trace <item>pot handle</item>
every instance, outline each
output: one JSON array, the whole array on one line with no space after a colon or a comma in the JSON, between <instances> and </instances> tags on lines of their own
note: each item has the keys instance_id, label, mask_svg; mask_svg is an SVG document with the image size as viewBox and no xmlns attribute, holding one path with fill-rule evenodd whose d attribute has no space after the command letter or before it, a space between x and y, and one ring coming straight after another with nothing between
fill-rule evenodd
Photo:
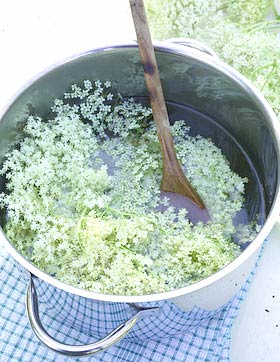
<instances>
[{"instance_id":1,"label":"pot handle","mask_svg":"<svg viewBox=\"0 0 280 362\"><path fill-rule=\"evenodd\" d=\"M127 335L127 334L133 327L138 320L143 317L149 315L158 309L157 307L151 308L144 308L140 307L135 304L130 304L136 309L137 313L131 318L117 327L104 338L98 341L84 345L70 345L62 343L51 337L42 325L39 314L38 299L35 287L34 282L31 276L26 295L26 306L28 318L31 326L37 338L49 348L54 351L67 356L74 356L79 357L93 355L106 349L119 341Z\"/></svg>"},{"instance_id":2,"label":"pot handle","mask_svg":"<svg viewBox=\"0 0 280 362\"><path fill-rule=\"evenodd\" d=\"M214 51L209 47L203 43L197 40L190 38L172 38L167 40L167 42L171 42L171 43L183 45L189 47L203 52L214 57L214 58L219 59L219 58L215 51Z\"/></svg>"}]
</instances>

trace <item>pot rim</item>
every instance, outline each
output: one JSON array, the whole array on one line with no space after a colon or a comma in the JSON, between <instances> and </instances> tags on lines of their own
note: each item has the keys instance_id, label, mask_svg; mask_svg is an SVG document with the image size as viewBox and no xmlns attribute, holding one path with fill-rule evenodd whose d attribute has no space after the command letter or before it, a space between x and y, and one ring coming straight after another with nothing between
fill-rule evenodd
<instances>
[{"instance_id":1,"label":"pot rim","mask_svg":"<svg viewBox=\"0 0 280 362\"><path fill-rule=\"evenodd\" d=\"M214 274L198 282L171 291L151 294L130 296L122 295L113 295L98 293L81 289L62 282L39 269L20 254L8 239L0 225L0 242L2 242L11 256L28 271L33 275L54 286L67 292L86 298L110 302L135 303L160 301L178 297L195 292L214 283L230 274L254 254L260 247L272 229L277 220L279 213L276 206L280 205L280 168L279 166L277 185L274 199L271 209L263 226L257 236L237 258ZM168 41L158 41L154 43L156 51L179 55L198 60L221 72L238 83L245 90L249 90L252 95L258 103L261 110L270 121L269 126L272 133L275 139L275 143L278 161L280 158L280 124L276 115L269 104L261 93L248 79L216 57L202 52L201 50L191 48L185 45ZM48 67L30 79L12 98L0 113L0 121L13 103L36 81L51 71L61 66L78 58L91 54L103 52L113 51L117 49L138 48L136 40L125 43L120 43L107 45L82 52L63 59Z\"/></svg>"}]
</instances>

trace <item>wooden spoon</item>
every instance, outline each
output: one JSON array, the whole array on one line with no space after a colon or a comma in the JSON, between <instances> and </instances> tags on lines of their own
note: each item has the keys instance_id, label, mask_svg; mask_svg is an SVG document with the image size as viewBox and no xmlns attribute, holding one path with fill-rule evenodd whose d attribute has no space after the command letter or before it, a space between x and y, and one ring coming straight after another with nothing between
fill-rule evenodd
<instances>
[{"instance_id":1,"label":"wooden spoon","mask_svg":"<svg viewBox=\"0 0 280 362\"><path fill-rule=\"evenodd\" d=\"M170 193L182 195L191 200L195 205L185 207L189 213L189 217L197 204L200 211L196 209L195 213L201 214L195 217L195 222L200 220L205 222L209 220L209 215L201 198L195 189L191 185L184 173L180 164L177 158L171 133L169 119L162 88L157 64L146 15L143 0L130 0L130 5L140 53L141 60L143 65L146 84L148 90L150 103L152 108L153 117L156 124L162 157L163 165L163 172L161 186L161 190ZM181 208L185 202L179 202Z\"/></svg>"}]
</instances>

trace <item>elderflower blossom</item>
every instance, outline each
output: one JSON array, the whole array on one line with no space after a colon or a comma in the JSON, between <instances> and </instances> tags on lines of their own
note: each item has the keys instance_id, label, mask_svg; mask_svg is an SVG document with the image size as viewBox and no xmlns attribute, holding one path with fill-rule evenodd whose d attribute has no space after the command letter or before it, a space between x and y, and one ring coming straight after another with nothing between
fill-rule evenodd
<instances>
[{"instance_id":1,"label":"elderflower blossom","mask_svg":"<svg viewBox=\"0 0 280 362\"><path fill-rule=\"evenodd\" d=\"M271 0L258 0L257 2L254 0L232 0L230 1L224 1L224 9L228 18L232 21L237 23L241 25L248 26L263 20L267 14L271 4Z\"/></svg>"},{"instance_id":2,"label":"elderflower blossom","mask_svg":"<svg viewBox=\"0 0 280 362\"><path fill-rule=\"evenodd\" d=\"M279 68L280 50L279 35L270 31L270 24L273 28L279 29L279 20L266 21L265 19L270 10L271 0L252 0L222 1L210 0L205 1L197 0L180 0L172 1L146 0L147 11L153 36L156 39L166 39L176 37L190 37L202 41L213 49L223 61L232 66L249 79L264 95L276 113L280 118L280 101Z\"/></svg>"},{"instance_id":3,"label":"elderflower blossom","mask_svg":"<svg viewBox=\"0 0 280 362\"><path fill-rule=\"evenodd\" d=\"M150 109L130 99L120 101L119 96L113 95L118 102L107 107L110 82L103 84L99 81L93 82L86 80L82 86L73 85L70 92L65 93L64 99L54 101L52 117L44 119L30 115L26 122L21 140L17 146L7 154L0 173L6 177L6 193L0 193L0 205L7 210L6 234L21 253L42 270L71 285L101 293L132 295L161 292L182 287L211 275L233 260L242 250L232 240L237 228L233 224L233 218L243 205L245 179L234 173L220 150L210 140L190 136L185 121L176 121L172 127L178 156L186 168L185 172L204 199L212 218L207 224L199 223L193 226L187 218L187 211L183 209L176 212L167 199L161 200L159 188L162 172L162 166L158 140ZM248 243L255 234L252 225L239 231ZM162 212L156 211L160 203L167 208Z\"/></svg>"},{"instance_id":4,"label":"elderflower blossom","mask_svg":"<svg viewBox=\"0 0 280 362\"><path fill-rule=\"evenodd\" d=\"M151 31L158 39L163 39L177 37L182 30L184 30L184 34L180 36L191 37L197 25L203 17L210 17L222 7L224 2L221 0L175 0L177 1L169 0L165 1L157 0L145 0Z\"/></svg>"}]
</instances>

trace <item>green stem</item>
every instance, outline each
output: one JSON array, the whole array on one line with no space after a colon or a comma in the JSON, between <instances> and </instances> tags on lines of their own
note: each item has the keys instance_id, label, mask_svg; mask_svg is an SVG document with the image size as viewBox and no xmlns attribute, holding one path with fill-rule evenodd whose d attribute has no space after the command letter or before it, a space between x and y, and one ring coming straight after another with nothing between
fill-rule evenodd
<instances>
[{"instance_id":1,"label":"green stem","mask_svg":"<svg viewBox=\"0 0 280 362\"><path fill-rule=\"evenodd\" d=\"M274 74L275 68L276 70L276 65L274 61L274 65L273 65L271 70L265 81L260 90L263 91L263 90L266 85L272 78Z\"/></svg>"},{"instance_id":2,"label":"green stem","mask_svg":"<svg viewBox=\"0 0 280 362\"><path fill-rule=\"evenodd\" d=\"M133 212L127 212L121 211L117 209L115 209L111 207L107 206L105 209L103 214L102 215L102 216L106 214L107 212L108 211L109 211L116 214L123 216L129 216L131 217L133 215L137 215L137 213Z\"/></svg>"},{"instance_id":3,"label":"green stem","mask_svg":"<svg viewBox=\"0 0 280 362\"><path fill-rule=\"evenodd\" d=\"M273 67L274 70L275 66L275 61L272 61L274 62L258 67L250 74L255 75L261 70L266 69L270 67Z\"/></svg>"},{"instance_id":4,"label":"green stem","mask_svg":"<svg viewBox=\"0 0 280 362\"><path fill-rule=\"evenodd\" d=\"M249 33L253 31L260 30L264 29L266 26L269 30L269 26L271 25L275 25L275 24L280 26L280 19L272 19L274 20L269 20L257 23L250 26L246 28L244 28L244 30L249 32Z\"/></svg>"},{"instance_id":5,"label":"green stem","mask_svg":"<svg viewBox=\"0 0 280 362\"><path fill-rule=\"evenodd\" d=\"M274 15L276 19L276 20L280 20L280 14L278 13L276 9L274 0L272 0L271 3L271 7Z\"/></svg>"},{"instance_id":6,"label":"green stem","mask_svg":"<svg viewBox=\"0 0 280 362\"><path fill-rule=\"evenodd\" d=\"M89 211L88 207L84 208L78 221L76 229L76 239L78 243L79 246L82 247L81 243L80 236L79 236L82 229L82 223L86 216L86 215Z\"/></svg>"},{"instance_id":7,"label":"green stem","mask_svg":"<svg viewBox=\"0 0 280 362\"><path fill-rule=\"evenodd\" d=\"M129 252L130 253L135 254L133 255L137 255L139 254L135 252L128 248L127 246L121 245L120 248L124 250Z\"/></svg>"}]
</instances>

